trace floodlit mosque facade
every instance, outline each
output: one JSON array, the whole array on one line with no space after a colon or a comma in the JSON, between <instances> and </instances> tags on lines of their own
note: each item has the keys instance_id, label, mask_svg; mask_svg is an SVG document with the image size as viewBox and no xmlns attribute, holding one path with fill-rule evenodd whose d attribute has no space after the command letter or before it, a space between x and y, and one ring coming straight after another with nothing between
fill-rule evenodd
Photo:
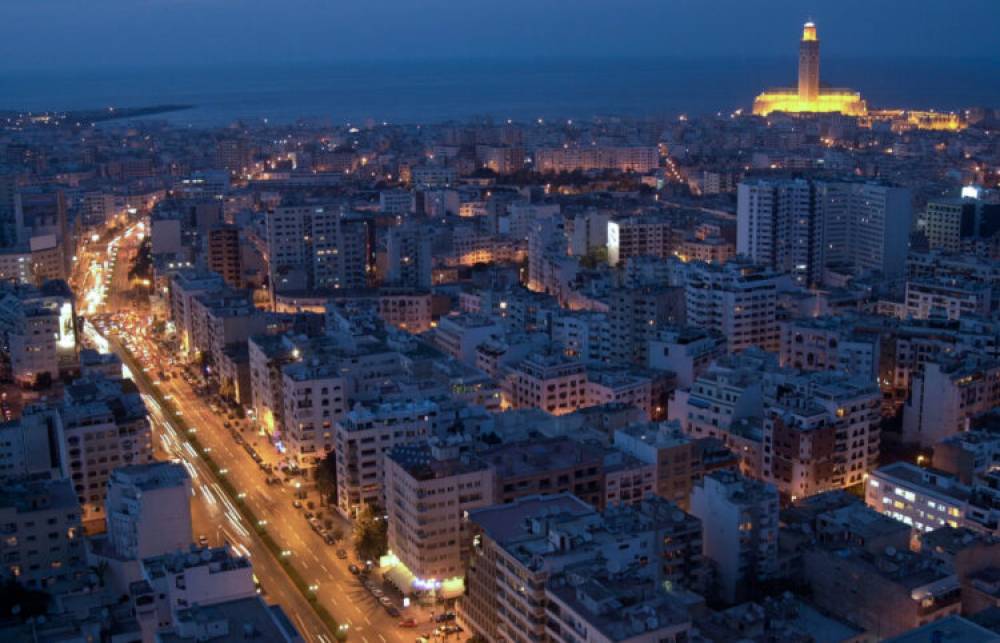
<instances>
[{"instance_id":1,"label":"floodlit mosque facade","mask_svg":"<svg viewBox=\"0 0 1000 643\"><path fill-rule=\"evenodd\" d=\"M762 117L774 112L801 113L839 113L849 116L863 116L867 114L867 105L859 93L849 89L820 87L820 69L819 42L816 25L812 22L808 22L804 25L799 54L798 88L777 88L766 91L757 97L753 106L753 113Z\"/></svg>"}]
</instances>

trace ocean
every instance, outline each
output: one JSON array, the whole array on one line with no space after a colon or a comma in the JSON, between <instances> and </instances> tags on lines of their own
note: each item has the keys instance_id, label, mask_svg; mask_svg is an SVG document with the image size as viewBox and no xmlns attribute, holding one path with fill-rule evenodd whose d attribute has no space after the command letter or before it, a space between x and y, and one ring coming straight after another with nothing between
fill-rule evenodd
<instances>
[{"instance_id":1,"label":"ocean","mask_svg":"<svg viewBox=\"0 0 1000 643\"><path fill-rule=\"evenodd\" d=\"M192 109L152 117L183 126L222 126L239 119L250 121L291 122L303 118L331 124L367 121L402 123L438 122L488 116L497 119L585 119L597 116L674 116L681 113L693 115L749 108L755 95L767 87L793 85L797 74L795 58L765 59L632 59L477 61L419 61L322 64L271 64L50 71L0 71L0 110L65 110L191 103ZM825 83L858 89L873 107L954 110L975 106L1000 107L1000 60L824 59L821 71Z\"/></svg>"}]
</instances>

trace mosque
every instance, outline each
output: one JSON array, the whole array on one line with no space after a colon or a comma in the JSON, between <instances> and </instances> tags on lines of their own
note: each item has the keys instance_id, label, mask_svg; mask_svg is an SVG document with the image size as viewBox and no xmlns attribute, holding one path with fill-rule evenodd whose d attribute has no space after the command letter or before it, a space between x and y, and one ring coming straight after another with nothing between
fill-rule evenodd
<instances>
[{"instance_id":1,"label":"mosque","mask_svg":"<svg viewBox=\"0 0 1000 643\"><path fill-rule=\"evenodd\" d=\"M866 103L858 92L850 89L822 87L820 81L820 67L819 42L816 25L812 22L807 22L804 26L799 51L798 88L778 88L767 90L756 98L753 107L753 114L765 116L773 112L802 113L838 113L850 116L864 116L868 112Z\"/></svg>"}]
</instances>

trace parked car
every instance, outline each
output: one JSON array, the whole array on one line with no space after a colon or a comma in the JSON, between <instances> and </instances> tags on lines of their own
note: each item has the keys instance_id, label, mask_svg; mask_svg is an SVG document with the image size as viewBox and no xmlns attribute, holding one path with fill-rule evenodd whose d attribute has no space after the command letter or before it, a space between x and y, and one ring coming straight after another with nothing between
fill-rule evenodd
<instances>
[{"instance_id":1,"label":"parked car","mask_svg":"<svg viewBox=\"0 0 1000 643\"><path fill-rule=\"evenodd\" d=\"M348 569L352 575L359 575L360 571L360 569L353 563L348 566Z\"/></svg>"},{"instance_id":2,"label":"parked car","mask_svg":"<svg viewBox=\"0 0 1000 643\"><path fill-rule=\"evenodd\" d=\"M390 605L385 607L387 614L391 617L399 617L400 615L399 609L392 605Z\"/></svg>"},{"instance_id":3,"label":"parked car","mask_svg":"<svg viewBox=\"0 0 1000 643\"><path fill-rule=\"evenodd\" d=\"M410 628L415 628L417 625L416 620L412 618L407 618L399 621L399 627Z\"/></svg>"}]
</instances>

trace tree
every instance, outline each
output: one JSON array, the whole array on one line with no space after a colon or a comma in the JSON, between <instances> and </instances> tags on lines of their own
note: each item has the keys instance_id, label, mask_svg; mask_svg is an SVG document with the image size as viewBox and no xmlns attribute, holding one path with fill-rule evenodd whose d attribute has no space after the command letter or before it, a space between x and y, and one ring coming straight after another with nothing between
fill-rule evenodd
<instances>
[{"instance_id":1,"label":"tree","mask_svg":"<svg viewBox=\"0 0 1000 643\"><path fill-rule=\"evenodd\" d=\"M315 476L316 485L322 501L327 504L336 505L338 500L337 493L337 480L336 459L334 451L330 451L319 463L316 469Z\"/></svg>"},{"instance_id":2,"label":"tree","mask_svg":"<svg viewBox=\"0 0 1000 643\"><path fill-rule=\"evenodd\" d=\"M109 570L110 565L106 560L102 560L97 564L89 567L90 572L95 577L100 588L105 588L106 576Z\"/></svg>"},{"instance_id":3,"label":"tree","mask_svg":"<svg viewBox=\"0 0 1000 643\"><path fill-rule=\"evenodd\" d=\"M379 508L366 505L360 512L354 523L353 543L357 558L362 561L376 560L387 551L388 546L387 539L387 523Z\"/></svg>"},{"instance_id":4,"label":"tree","mask_svg":"<svg viewBox=\"0 0 1000 643\"><path fill-rule=\"evenodd\" d=\"M588 250L587 254L580 258L580 262L581 266L588 269L593 269L608 262L608 254L606 246L600 246Z\"/></svg>"},{"instance_id":5,"label":"tree","mask_svg":"<svg viewBox=\"0 0 1000 643\"><path fill-rule=\"evenodd\" d=\"M51 597L48 593L23 587L14 580L10 580L0 586L0 618L5 619L15 618L22 622L32 617L46 614Z\"/></svg>"}]
</instances>

